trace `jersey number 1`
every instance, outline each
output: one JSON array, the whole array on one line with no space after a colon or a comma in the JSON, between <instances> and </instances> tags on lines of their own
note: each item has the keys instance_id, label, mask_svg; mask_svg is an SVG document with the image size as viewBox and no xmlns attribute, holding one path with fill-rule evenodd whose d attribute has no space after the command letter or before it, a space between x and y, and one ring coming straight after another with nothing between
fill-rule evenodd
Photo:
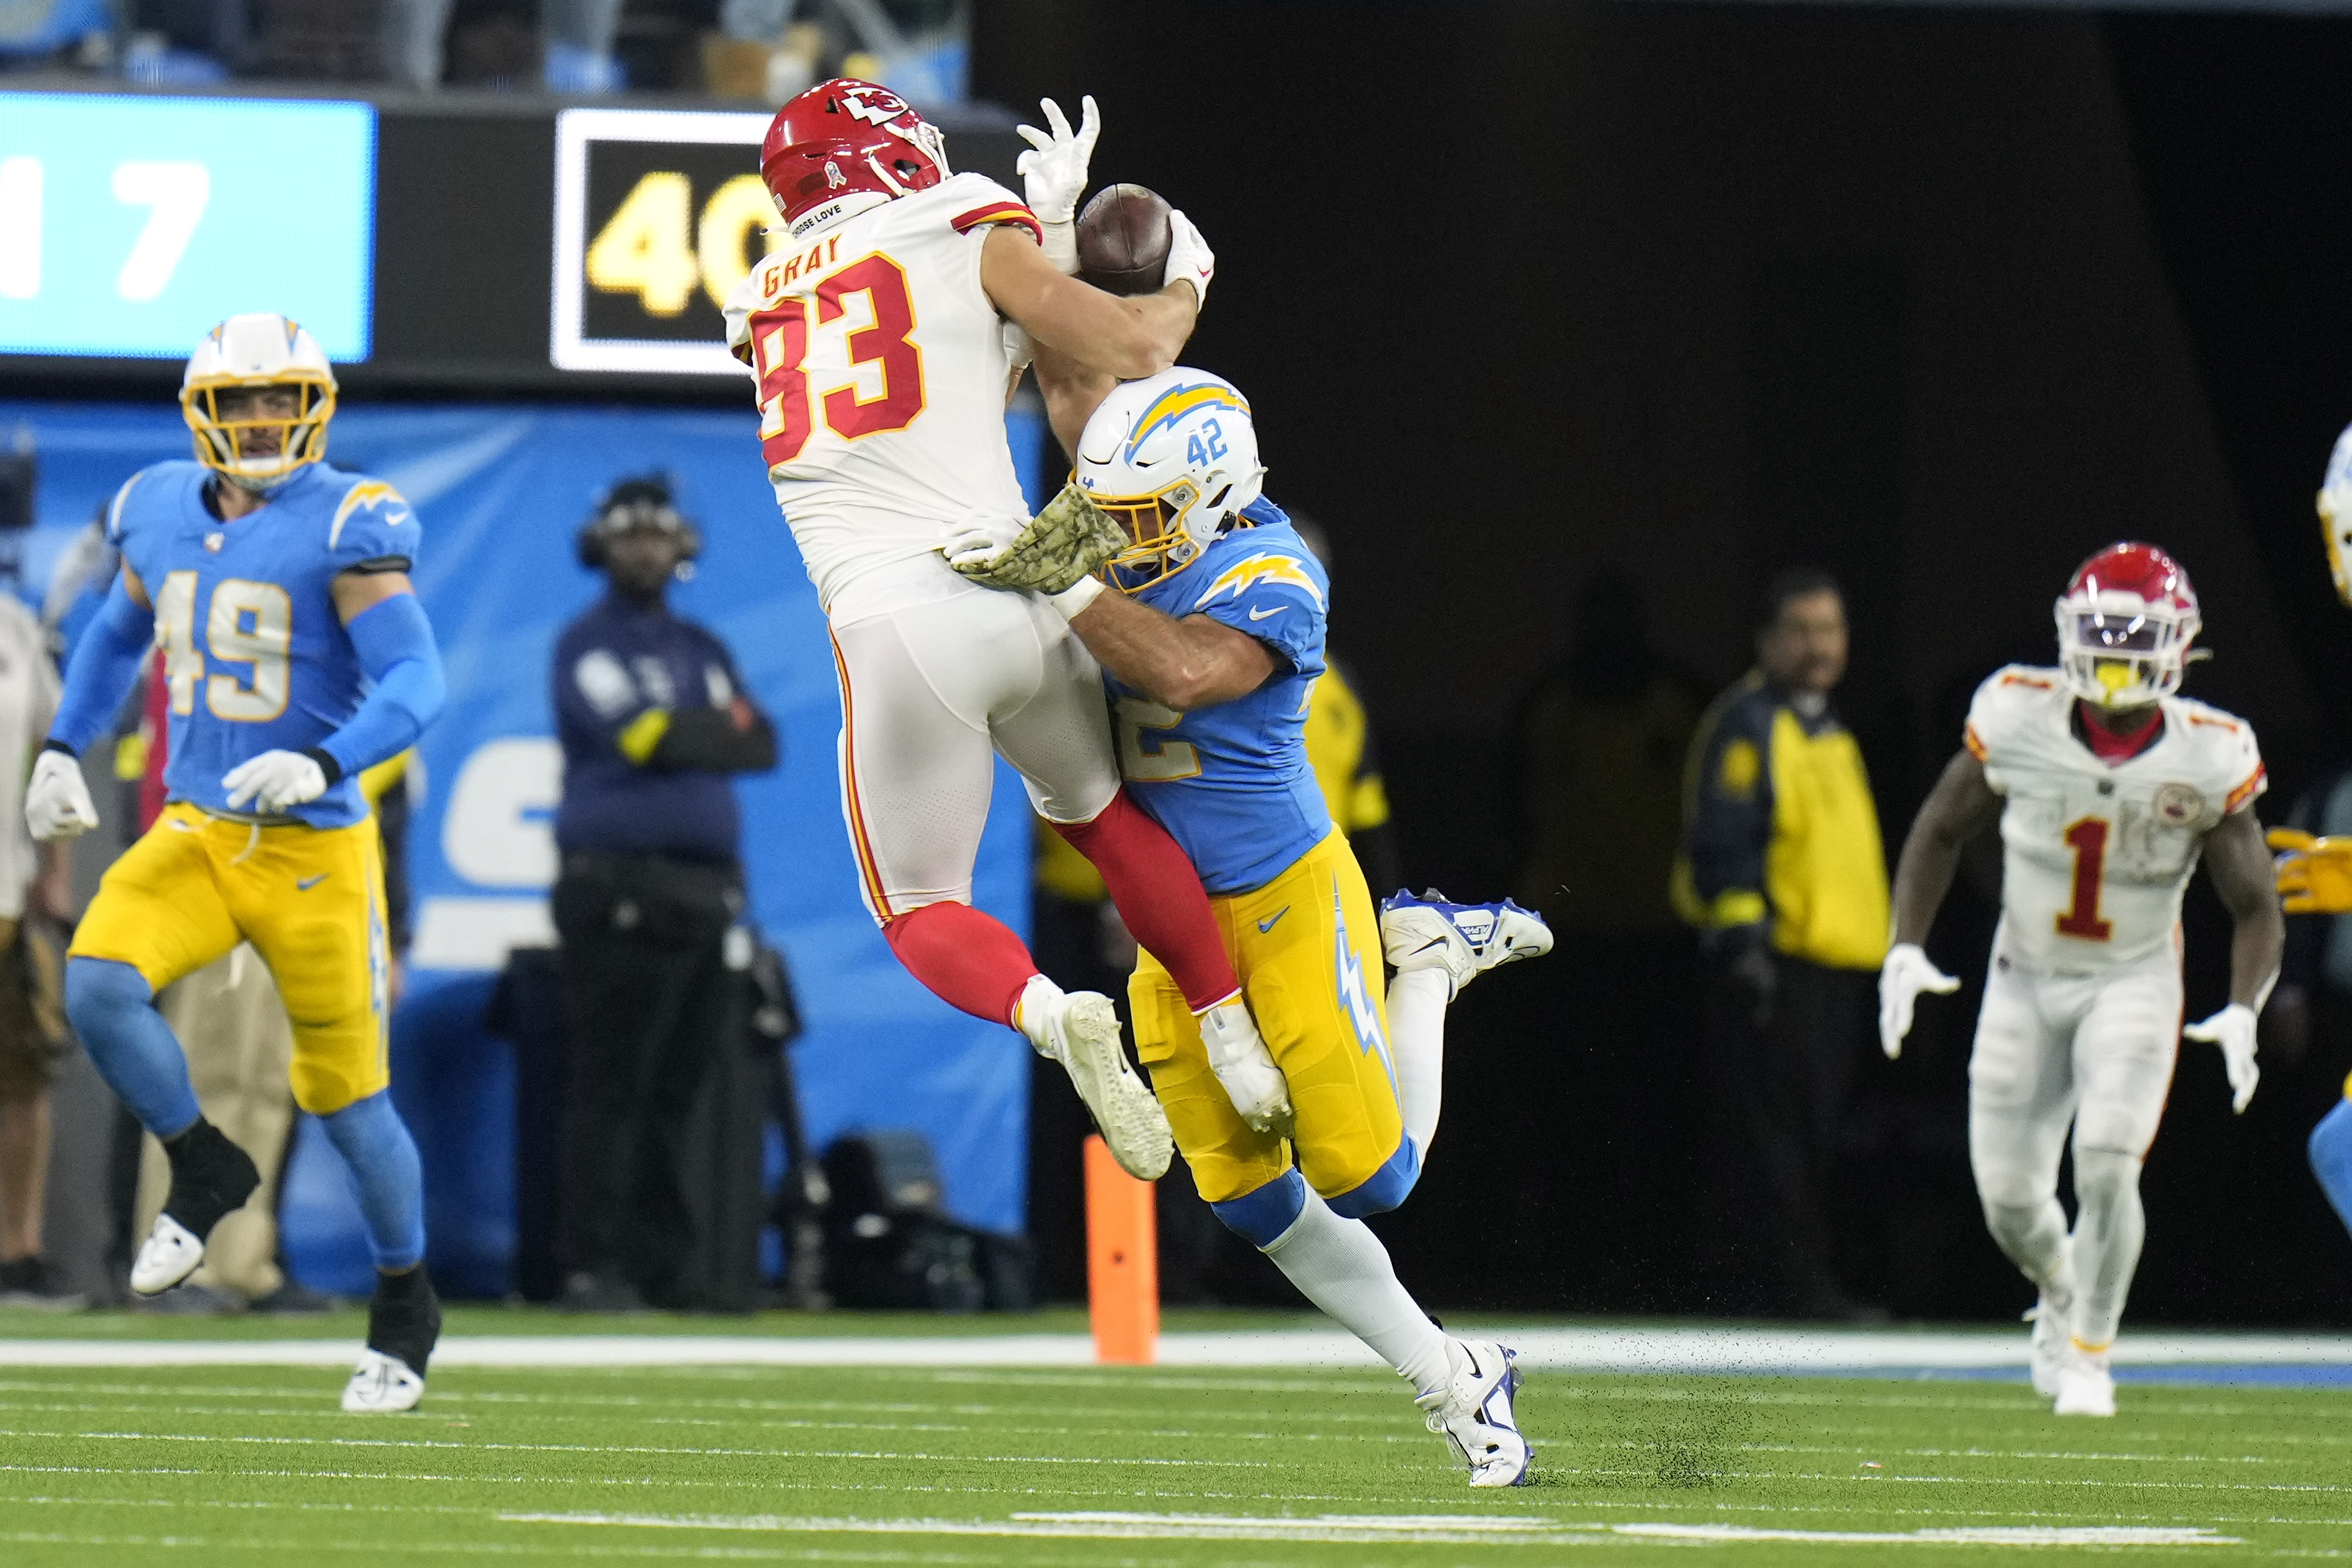
<instances>
[{"instance_id":1,"label":"jersey number 1","mask_svg":"<svg viewBox=\"0 0 2352 1568\"><path fill-rule=\"evenodd\" d=\"M824 392L820 402L825 425L845 440L908 427L925 406L921 354L908 338L916 324L905 273L887 256L876 252L827 277L814 292L817 325L828 325L846 314L845 298L864 292L870 303L874 325L847 333L847 347L851 364L877 363L882 371L879 395L862 400L854 382ZM797 459L814 432L814 413L804 360L810 329L806 299L789 298L751 316L750 336L755 358L763 455L771 468Z\"/></svg>"},{"instance_id":2,"label":"jersey number 1","mask_svg":"<svg viewBox=\"0 0 2352 1568\"><path fill-rule=\"evenodd\" d=\"M191 570L168 572L153 600L156 643L164 653L165 674L172 712L184 716L194 711L196 688L202 683L208 709L221 719L250 723L269 722L285 712L290 691L290 596L279 585L236 579L223 580L215 589L205 615L205 643L215 660L250 666L249 679L231 671L206 674L205 652L196 646L194 620L198 573Z\"/></svg>"},{"instance_id":3,"label":"jersey number 1","mask_svg":"<svg viewBox=\"0 0 2352 1568\"><path fill-rule=\"evenodd\" d=\"M2055 929L2059 934L2084 940L2103 942L2111 939L2112 925L2099 914L2105 862L2110 830L2108 821L2088 816L2068 826L2063 837L2074 854L2071 907L2056 915Z\"/></svg>"}]
</instances>

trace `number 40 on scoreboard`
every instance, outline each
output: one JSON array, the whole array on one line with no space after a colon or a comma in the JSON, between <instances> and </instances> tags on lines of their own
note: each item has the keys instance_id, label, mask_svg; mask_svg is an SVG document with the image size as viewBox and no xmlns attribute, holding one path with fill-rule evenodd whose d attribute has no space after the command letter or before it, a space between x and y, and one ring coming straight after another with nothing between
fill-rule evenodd
<instances>
[{"instance_id":1,"label":"number 40 on scoreboard","mask_svg":"<svg viewBox=\"0 0 2352 1568\"><path fill-rule=\"evenodd\" d=\"M730 290L770 247L768 235L782 224L757 172L758 148L770 119L762 113L571 110L558 116L551 360L561 370L742 376L745 369L725 350L722 307Z\"/></svg>"}]
</instances>

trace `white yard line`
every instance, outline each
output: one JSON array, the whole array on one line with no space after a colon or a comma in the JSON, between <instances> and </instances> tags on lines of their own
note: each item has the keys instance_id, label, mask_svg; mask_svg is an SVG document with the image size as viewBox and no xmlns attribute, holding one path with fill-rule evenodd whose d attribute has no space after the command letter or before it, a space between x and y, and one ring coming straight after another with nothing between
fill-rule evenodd
<instances>
[{"instance_id":1,"label":"white yard line","mask_svg":"<svg viewBox=\"0 0 2352 1568\"><path fill-rule=\"evenodd\" d=\"M1536 1370L1825 1374L1905 1371L1996 1372L2023 1369L2025 1333L1739 1327L1482 1329L1519 1349L1522 1365ZM1078 1334L1012 1334L945 1337L734 1335L457 1335L442 1340L434 1365L512 1367L642 1367L712 1365L1059 1368L1092 1365L1092 1341ZM355 1343L332 1340L101 1340L0 1338L0 1367L110 1367L227 1365L341 1366L354 1359ZM2352 1335L2152 1333L2125 1337L2115 1353L2123 1365L2352 1366ZM1380 1364L1357 1340L1335 1332L1300 1330L1171 1334L1160 1341L1160 1365L1171 1368L1372 1368Z\"/></svg>"}]
</instances>

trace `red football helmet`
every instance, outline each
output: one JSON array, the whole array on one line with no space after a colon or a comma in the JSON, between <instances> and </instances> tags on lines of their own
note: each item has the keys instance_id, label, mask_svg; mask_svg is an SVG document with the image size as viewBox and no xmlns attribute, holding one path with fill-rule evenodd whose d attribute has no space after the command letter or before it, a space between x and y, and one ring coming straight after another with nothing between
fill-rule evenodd
<instances>
[{"instance_id":1,"label":"red football helmet","mask_svg":"<svg viewBox=\"0 0 2352 1568\"><path fill-rule=\"evenodd\" d=\"M2093 555L2077 570L2055 608L2063 672L2070 688L2082 699L2102 706L2124 708L2148 705L2179 689L2193 640L2202 627L2197 597L2183 569L2162 548L2128 541L2112 545Z\"/></svg>"},{"instance_id":2,"label":"red football helmet","mask_svg":"<svg viewBox=\"0 0 2352 1568\"><path fill-rule=\"evenodd\" d=\"M935 186L949 175L942 134L892 91L877 84L845 77L820 83L791 100L776 115L761 145L761 175L787 224L843 193L873 193L893 199Z\"/></svg>"}]
</instances>

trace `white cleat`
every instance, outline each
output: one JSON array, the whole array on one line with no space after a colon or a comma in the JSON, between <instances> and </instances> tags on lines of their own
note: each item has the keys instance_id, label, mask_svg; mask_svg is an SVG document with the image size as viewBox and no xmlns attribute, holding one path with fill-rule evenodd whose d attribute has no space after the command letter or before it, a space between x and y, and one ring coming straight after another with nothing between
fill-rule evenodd
<instances>
[{"instance_id":1,"label":"white cleat","mask_svg":"<svg viewBox=\"0 0 2352 1568\"><path fill-rule=\"evenodd\" d=\"M1154 1094L1128 1061L1113 1002L1100 993L1076 992L1036 998L1045 1011L1033 1030L1025 1013L1031 998L1024 999L1024 1027L1041 1053L1062 1064L1095 1120L1118 1164L1133 1177L1150 1182L1167 1173L1174 1150L1170 1124Z\"/></svg>"},{"instance_id":2,"label":"white cleat","mask_svg":"<svg viewBox=\"0 0 2352 1568\"><path fill-rule=\"evenodd\" d=\"M2058 1363L2053 1413L2059 1416L2113 1417L2116 1412L2115 1386L2107 1351L2086 1351L2070 1340Z\"/></svg>"},{"instance_id":3,"label":"white cleat","mask_svg":"<svg viewBox=\"0 0 2352 1568\"><path fill-rule=\"evenodd\" d=\"M1213 1073L1244 1122L1256 1133L1290 1136L1295 1118L1286 1082L1245 1007L1236 999L1202 1012L1198 1020L1205 1051Z\"/></svg>"},{"instance_id":4,"label":"white cleat","mask_svg":"<svg viewBox=\"0 0 2352 1568\"><path fill-rule=\"evenodd\" d=\"M2023 1316L2032 1326L2030 1343L2030 1370L2032 1387L2042 1396L2054 1398L2058 1392L2059 1369L2072 1336L2068 1316L2051 1303L2045 1294Z\"/></svg>"},{"instance_id":5,"label":"white cleat","mask_svg":"<svg viewBox=\"0 0 2352 1568\"><path fill-rule=\"evenodd\" d=\"M150 1235L138 1252L130 1273L131 1289L141 1296L154 1296L183 1282L203 1263L206 1244L166 1214L159 1214Z\"/></svg>"},{"instance_id":6,"label":"white cleat","mask_svg":"<svg viewBox=\"0 0 2352 1568\"><path fill-rule=\"evenodd\" d=\"M1514 1351L1495 1342L1446 1342L1453 1377L1445 1389L1416 1398L1429 1429L1444 1437L1458 1459L1467 1465L1473 1488L1496 1488L1528 1484L1534 1451L1517 1427L1512 1400L1521 1383Z\"/></svg>"},{"instance_id":7,"label":"white cleat","mask_svg":"<svg viewBox=\"0 0 2352 1568\"><path fill-rule=\"evenodd\" d=\"M350 1413L392 1413L411 1410L421 1401L425 1389L425 1378L399 1358L371 1348L364 1351L349 1379L341 1397L341 1410Z\"/></svg>"},{"instance_id":8,"label":"white cleat","mask_svg":"<svg viewBox=\"0 0 2352 1568\"><path fill-rule=\"evenodd\" d=\"M1476 975L1517 959L1540 956L1552 949L1553 936L1538 914L1524 909L1509 899L1489 904L1452 904L1432 888L1417 898L1402 890L1381 903L1381 925L1384 953L1389 964L1400 971L1441 967L1448 976L1455 994Z\"/></svg>"}]
</instances>

